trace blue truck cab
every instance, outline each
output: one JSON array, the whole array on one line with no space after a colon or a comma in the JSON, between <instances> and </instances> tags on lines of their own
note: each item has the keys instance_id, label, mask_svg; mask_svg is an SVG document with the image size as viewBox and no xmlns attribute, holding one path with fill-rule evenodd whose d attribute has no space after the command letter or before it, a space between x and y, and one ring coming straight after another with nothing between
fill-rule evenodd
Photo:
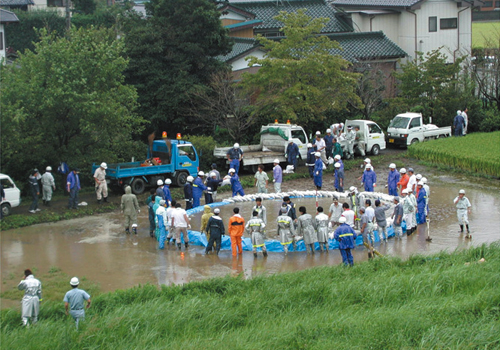
<instances>
[{"instance_id":1,"label":"blue truck cab","mask_svg":"<svg viewBox=\"0 0 500 350\"><path fill-rule=\"evenodd\" d=\"M110 187L119 187L123 189L127 186L131 186L133 193L140 194L144 192L147 187L156 187L158 179L164 180L169 177L174 185L183 186L186 182L189 175L196 177L199 169L199 158L196 149L190 142L179 140L161 139L163 140L155 140L152 145L152 152L148 149L148 155L146 160L133 162L113 164L108 164L106 171L106 179ZM95 163L92 166L92 175L100 165Z\"/></svg>"}]
</instances>

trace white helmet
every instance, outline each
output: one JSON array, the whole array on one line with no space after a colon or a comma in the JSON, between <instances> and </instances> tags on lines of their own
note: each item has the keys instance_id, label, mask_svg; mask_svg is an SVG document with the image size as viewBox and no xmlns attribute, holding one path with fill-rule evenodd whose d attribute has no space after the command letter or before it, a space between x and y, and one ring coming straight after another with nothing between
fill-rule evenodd
<instances>
[{"instance_id":1,"label":"white helmet","mask_svg":"<svg viewBox=\"0 0 500 350\"><path fill-rule=\"evenodd\" d=\"M100 165L100 167L104 168L102 169L107 169L107 164L104 162L103 161Z\"/></svg>"},{"instance_id":2,"label":"white helmet","mask_svg":"<svg viewBox=\"0 0 500 350\"><path fill-rule=\"evenodd\" d=\"M233 146L233 148L238 149L240 147L239 143L235 143Z\"/></svg>"},{"instance_id":3,"label":"white helmet","mask_svg":"<svg viewBox=\"0 0 500 350\"><path fill-rule=\"evenodd\" d=\"M396 169L396 165L393 163L392 162L389 166L390 169Z\"/></svg>"},{"instance_id":4,"label":"white helmet","mask_svg":"<svg viewBox=\"0 0 500 350\"><path fill-rule=\"evenodd\" d=\"M187 182L193 182L194 180L193 176L189 175L186 179Z\"/></svg>"},{"instance_id":5,"label":"white helmet","mask_svg":"<svg viewBox=\"0 0 500 350\"><path fill-rule=\"evenodd\" d=\"M315 152L315 157L321 157L321 153L319 152Z\"/></svg>"},{"instance_id":6,"label":"white helmet","mask_svg":"<svg viewBox=\"0 0 500 350\"><path fill-rule=\"evenodd\" d=\"M212 177L216 176L217 175L213 172L210 172L209 176Z\"/></svg>"},{"instance_id":7,"label":"white helmet","mask_svg":"<svg viewBox=\"0 0 500 350\"><path fill-rule=\"evenodd\" d=\"M203 171L199 171L198 174L198 176L203 177L201 176L205 176L205 173Z\"/></svg>"},{"instance_id":8,"label":"white helmet","mask_svg":"<svg viewBox=\"0 0 500 350\"><path fill-rule=\"evenodd\" d=\"M350 192L353 192L357 190L358 189L354 186L351 186L349 189Z\"/></svg>"},{"instance_id":9,"label":"white helmet","mask_svg":"<svg viewBox=\"0 0 500 350\"><path fill-rule=\"evenodd\" d=\"M372 169L372 165L371 164L367 164L365 167L365 169Z\"/></svg>"},{"instance_id":10,"label":"white helmet","mask_svg":"<svg viewBox=\"0 0 500 350\"><path fill-rule=\"evenodd\" d=\"M460 191L459 189L459 194L465 194L465 190L461 189Z\"/></svg>"},{"instance_id":11,"label":"white helmet","mask_svg":"<svg viewBox=\"0 0 500 350\"><path fill-rule=\"evenodd\" d=\"M158 180L157 181L157 186L162 186L164 184L162 180L160 179Z\"/></svg>"},{"instance_id":12,"label":"white helmet","mask_svg":"<svg viewBox=\"0 0 500 350\"><path fill-rule=\"evenodd\" d=\"M403 189L402 193L404 194L408 194L408 189Z\"/></svg>"},{"instance_id":13,"label":"white helmet","mask_svg":"<svg viewBox=\"0 0 500 350\"><path fill-rule=\"evenodd\" d=\"M426 184L428 180L427 179L426 177L422 177L421 181L425 184Z\"/></svg>"},{"instance_id":14,"label":"white helmet","mask_svg":"<svg viewBox=\"0 0 500 350\"><path fill-rule=\"evenodd\" d=\"M277 164L281 163L279 161L279 159L274 159L273 163Z\"/></svg>"},{"instance_id":15,"label":"white helmet","mask_svg":"<svg viewBox=\"0 0 500 350\"><path fill-rule=\"evenodd\" d=\"M51 166L47 166L46 169L46 171L52 171L52 170Z\"/></svg>"},{"instance_id":16,"label":"white helmet","mask_svg":"<svg viewBox=\"0 0 500 350\"><path fill-rule=\"evenodd\" d=\"M340 224L345 223L346 223L346 217L342 216L339 218L339 223L342 223Z\"/></svg>"},{"instance_id":17,"label":"white helmet","mask_svg":"<svg viewBox=\"0 0 500 350\"><path fill-rule=\"evenodd\" d=\"M234 168L230 168L228 172L229 174L234 173L235 173L235 169Z\"/></svg>"},{"instance_id":18,"label":"white helmet","mask_svg":"<svg viewBox=\"0 0 500 350\"><path fill-rule=\"evenodd\" d=\"M344 126L344 123L340 122L342 123L339 124L341 128Z\"/></svg>"},{"instance_id":19,"label":"white helmet","mask_svg":"<svg viewBox=\"0 0 500 350\"><path fill-rule=\"evenodd\" d=\"M307 146L307 148L309 148L313 147L312 143L308 143Z\"/></svg>"},{"instance_id":20,"label":"white helmet","mask_svg":"<svg viewBox=\"0 0 500 350\"><path fill-rule=\"evenodd\" d=\"M331 133L331 129L327 129L326 132L327 133Z\"/></svg>"},{"instance_id":21,"label":"white helmet","mask_svg":"<svg viewBox=\"0 0 500 350\"><path fill-rule=\"evenodd\" d=\"M461 115L462 112L459 110L458 109L456 113L458 114L456 115Z\"/></svg>"},{"instance_id":22,"label":"white helmet","mask_svg":"<svg viewBox=\"0 0 500 350\"><path fill-rule=\"evenodd\" d=\"M336 160L341 159L341 157L338 153L337 155L335 155L334 159L338 159Z\"/></svg>"},{"instance_id":23,"label":"white helmet","mask_svg":"<svg viewBox=\"0 0 500 350\"><path fill-rule=\"evenodd\" d=\"M340 163L336 162L338 163L335 163L334 167L336 168L340 168L341 164L340 166Z\"/></svg>"},{"instance_id":24,"label":"white helmet","mask_svg":"<svg viewBox=\"0 0 500 350\"><path fill-rule=\"evenodd\" d=\"M70 285L75 286L79 285L79 279L77 277L73 277L72 279L71 277L70 284Z\"/></svg>"},{"instance_id":25,"label":"white helmet","mask_svg":"<svg viewBox=\"0 0 500 350\"><path fill-rule=\"evenodd\" d=\"M417 180L421 180L422 179L422 175L421 174L417 174L416 177Z\"/></svg>"},{"instance_id":26,"label":"white helmet","mask_svg":"<svg viewBox=\"0 0 500 350\"><path fill-rule=\"evenodd\" d=\"M173 184L172 183L171 179L167 178L164 183L167 185Z\"/></svg>"},{"instance_id":27,"label":"white helmet","mask_svg":"<svg viewBox=\"0 0 500 350\"><path fill-rule=\"evenodd\" d=\"M400 173L405 174L407 172L405 168L401 168L400 171Z\"/></svg>"},{"instance_id":28,"label":"white helmet","mask_svg":"<svg viewBox=\"0 0 500 350\"><path fill-rule=\"evenodd\" d=\"M418 180L417 185L423 186L425 184L421 181L419 181Z\"/></svg>"},{"instance_id":29,"label":"white helmet","mask_svg":"<svg viewBox=\"0 0 500 350\"><path fill-rule=\"evenodd\" d=\"M367 158L363 161L369 164L371 163L371 160L368 158Z\"/></svg>"}]
</instances>

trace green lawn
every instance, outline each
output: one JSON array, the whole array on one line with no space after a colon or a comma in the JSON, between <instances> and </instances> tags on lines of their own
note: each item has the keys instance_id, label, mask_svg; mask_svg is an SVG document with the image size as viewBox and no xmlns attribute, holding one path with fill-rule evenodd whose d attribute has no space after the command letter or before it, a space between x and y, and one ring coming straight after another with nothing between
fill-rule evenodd
<instances>
[{"instance_id":1,"label":"green lawn","mask_svg":"<svg viewBox=\"0 0 500 350\"><path fill-rule=\"evenodd\" d=\"M494 47L498 48L500 43L500 21L495 22L472 22L472 48L487 48Z\"/></svg>"},{"instance_id":2,"label":"green lawn","mask_svg":"<svg viewBox=\"0 0 500 350\"><path fill-rule=\"evenodd\" d=\"M151 285L96 296L80 331L76 332L72 321L64 315L62 302L43 302L38 325L27 329L21 328L19 311L6 309L1 311L1 349L101 349L180 349L184 350L235 349L500 349L500 278L500 243L495 243L449 254L444 252L433 256L412 256L406 261L396 258L378 258L372 261L355 264L353 268L339 266L318 268L246 280L230 277L188 283L184 285L159 288Z\"/></svg>"}]
</instances>

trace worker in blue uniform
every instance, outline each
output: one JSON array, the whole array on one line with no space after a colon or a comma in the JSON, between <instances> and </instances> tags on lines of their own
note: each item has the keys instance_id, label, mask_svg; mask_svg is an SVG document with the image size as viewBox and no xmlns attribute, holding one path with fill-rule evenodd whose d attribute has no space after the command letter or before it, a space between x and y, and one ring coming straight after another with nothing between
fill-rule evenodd
<instances>
[{"instance_id":1,"label":"worker in blue uniform","mask_svg":"<svg viewBox=\"0 0 500 350\"><path fill-rule=\"evenodd\" d=\"M355 248L355 241L357 236L354 230L346 223L346 219L343 215L339 219L340 226L336 229L334 235L334 239L339 242L339 249L341 253L343 264L353 266L353 257L350 250Z\"/></svg>"},{"instance_id":2,"label":"worker in blue uniform","mask_svg":"<svg viewBox=\"0 0 500 350\"><path fill-rule=\"evenodd\" d=\"M203 177L205 175L203 171L199 171L197 176L193 183L193 207L201 206L200 205L200 199L202 198L203 194L203 193L207 188L204 183Z\"/></svg>"},{"instance_id":3,"label":"worker in blue uniform","mask_svg":"<svg viewBox=\"0 0 500 350\"><path fill-rule=\"evenodd\" d=\"M163 199L164 199L166 203L166 207L169 207L171 204L172 198L171 193L169 187L172 182L171 179L167 178L164 182L163 191L164 196Z\"/></svg>"},{"instance_id":4,"label":"worker in blue uniform","mask_svg":"<svg viewBox=\"0 0 500 350\"><path fill-rule=\"evenodd\" d=\"M230 168L229 173L231 177L230 180L232 191L232 195L233 197L237 195L238 194L242 196L246 195L245 194L242 186L238 176L236 173L235 169Z\"/></svg>"},{"instance_id":5,"label":"worker in blue uniform","mask_svg":"<svg viewBox=\"0 0 500 350\"><path fill-rule=\"evenodd\" d=\"M298 145L294 143L292 139L289 139L289 144L287 145L286 152L285 156L287 159L288 164L293 165L295 172L297 169L297 167L299 155L299 150Z\"/></svg>"},{"instance_id":6,"label":"worker in blue uniform","mask_svg":"<svg viewBox=\"0 0 500 350\"><path fill-rule=\"evenodd\" d=\"M321 153L316 151L315 156L314 177L313 176L314 181L314 185L315 185L317 190L321 190L322 185L322 181L323 163L320 157L321 157Z\"/></svg>"},{"instance_id":7,"label":"worker in blue uniform","mask_svg":"<svg viewBox=\"0 0 500 350\"><path fill-rule=\"evenodd\" d=\"M371 164L367 164L365 168L365 170L362 176L362 184L364 184L364 188L366 192L374 192L374 187L376 187L376 174L372 169L372 168Z\"/></svg>"},{"instance_id":8,"label":"worker in blue uniform","mask_svg":"<svg viewBox=\"0 0 500 350\"><path fill-rule=\"evenodd\" d=\"M426 203L427 195L425 190L423 187L424 183L420 180L417 184L418 188L419 188L417 200L417 204L416 219L417 225L424 224L426 223Z\"/></svg>"},{"instance_id":9,"label":"worker in blue uniform","mask_svg":"<svg viewBox=\"0 0 500 350\"><path fill-rule=\"evenodd\" d=\"M334 136L333 137L331 128L326 130L326 134L323 138L325 142L326 148L326 157L327 159L331 157L332 157L332 153Z\"/></svg>"},{"instance_id":10,"label":"worker in blue uniform","mask_svg":"<svg viewBox=\"0 0 500 350\"><path fill-rule=\"evenodd\" d=\"M392 162L389 166L390 170L388 176L387 184L388 186L388 194L394 196L398 196L397 185L400 180L400 175L396 168L396 165Z\"/></svg>"},{"instance_id":11,"label":"worker in blue uniform","mask_svg":"<svg viewBox=\"0 0 500 350\"><path fill-rule=\"evenodd\" d=\"M226 155L228 160L230 161L229 166L230 168L235 170L235 171L237 175L240 167L241 160L243 159L243 152L240 147L239 143L235 143L232 148L228 150Z\"/></svg>"},{"instance_id":12,"label":"worker in blue uniform","mask_svg":"<svg viewBox=\"0 0 500 350\"><path fill-rule=\"evenodd\" d=\"M192 176L188 176L186 180L186 184L184 186L184 194L186 205L186 210L193 208L193 184L194 179Z\"/></svg>"},{"instance_id":13,"label":"worker in blue uniform","mask_svg":"<svg viewBox=\"0 0 500 350\"><path fill-rule=\"evenodd\" d=\"M313 143L308 143L307 146L307 152L306 165L308 168L310 177L313 178L314 171L315 155L315 149L312 144Z\"/></svg>"}]
</instances>

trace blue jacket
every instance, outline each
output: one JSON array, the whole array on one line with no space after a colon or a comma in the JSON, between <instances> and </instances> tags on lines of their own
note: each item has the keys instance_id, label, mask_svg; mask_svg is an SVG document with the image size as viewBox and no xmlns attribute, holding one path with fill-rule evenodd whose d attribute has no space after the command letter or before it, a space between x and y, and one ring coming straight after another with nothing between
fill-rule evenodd
<instances>
[{"instance_id":1,"label":"blue jacket","mask_svg":"<svg viewBox=\"0 0 500 350\"><path fill-rule=\"evenodd\" d=\"M287 156L287 161L291 163L299 154L299 150L298 146L294 143L289 143L287 146L286 152Z\"/></svg>"},{"instance_id":2,"label":"blue jacket","mask_svg":"<svg viewBox=\"0 0 500 350\"><path fill-rule=\"evenodd\" d=\"M184 186L184 195L185 199L189 199L188 200L193 198L193 188L191 183L187 182Z\"/></svg>"},{"instance_id":3,"label":"blue jacket","mask_svg":"<svg viewBox=\"0 0 500 350\"><path fill-rule=\"evenodd\" d=\"M418 193L417 202L417 207L419 212L424 211L425 211L426 203L426 199L427 195L425 189L423 188L421 188Z\"/></svg>"},{"instance_id":4,"label":"blue jacket","mask_svg":"<svg viewBox=\"0 0 500 350\"><path fill-rule=\"evenodd\" d=\"M356 233L355 232L348 224L344 223L341 226L335 230L334 237L339 243L339 249L353 249L355 246L355 241L357 237Z\"/></svg>"},{"instance_id":5,"label":"blue jacket","mask_svg":"<svg viewBox=\"0 0 500 350\"><path fill-rule=\"evenodd\" d=\"M373 186L376 182L376 175L374 171L372 170L369 171L365 170L362 177L362 182L364 183L364 187L365 191L369 192L373 192L374 190L374 186Z\"/></svg>"},{"instance_id":6,"label":"blue jacket","mask_svg":"<svg viewBox=\"0 0 500 350\"><path fill-rule=\"evenodd\" d=\"M34 195L38 195L36 194L40 192L39 189L39 185L37 180L35 176L31 175L30 174L28 181L30 186L31 192Z\"/></svg>"},{"instance_id":7,"label":"blue jacket","mask_svg":"<svg viewBox=\"0 0 500 350\"><path fill-rule=\"evenodd\" d=\"M199 176L194 180L193 185L193 197L196 198L201 198L203 194L203 191L206 190L206 187L203 182L202 178L200 178Z\"/></svg>"},{"instance_id":8,"label":"blue jacket","mask_svg":"<svg viewBox=\"0 0 500 350\"><path fill-rule=\"evenodd\" d=\"M400 175L398 171L397 170L391 171L393 170L390 170L388 176L388 187L391 188L397 188L397 183L398 183L400 179Z\"/></svg>"},{"instance_id":9,"label":"blue jacket","mask_svg":"<svg viewBox=\"0 0 500 350\"><path fill-rule=\"evenodd\" d=\"M344 165L342 160L340 159L337 161L335 162L340 164L340 170L344 171Z\"/></svg>"},{"instance_id":10,"label":"blue jacket","mask_svg":"<svg viewBox=\"0 0 500 350\"><path fill-rule=\"evenodd\" d=\"M166 202L167 200L171 202L172 200L171 193L168 185L164 185L163 190L163 198ZM167 201L167 206L169 205Z\"/></svg>"},{"instance_id":11,"label":"blue jacket","mask_svg":"<svg viewBox=\"0 0 500 350\"><path fill-rule=\"evenodd\" d=\"M238 175L234 174L230 179L231 186L233 194L243 189L241 183L240 183Z\"/></svg>"},{"instance_id":12,"label":"blue jacket","mask_svg":"<svg viewBox=\"0 0 500 350\"><path fill-rule=\"evenodd\" d=\"M209 187L211 192L217 191L218 187L222 181L223 180L212 179L214 178L209 178L207 181L207 191Z\"/></svg>"},{"instance_id":13,"label":"blue jacket","mask_svg":"<svg viewBox=\"0 0 500 350\"><path fill-rule=\"evenodd\" d=\"M465 121L462 115L459 115L457 114L454 119L454 123L453 125L455 129L463 129L463 128L465 125Z\"/></svg>"},{"instance_id":14,"label":"blue jacket","mask_svg":"<svg viewBox=\"0 0 500 350\"><path fill-rule=\"evenodd\" d=\"M327 149L331 149L333 146L333 142L334 136L332 135L327 135L329 134L325 135L323 139L324 139L325 143Z\"/></svg>"},{"instance_id":15,"label":"blue jacket","mask_svg":"<svg viewBox=\"0 0 500 350\"><path fill-rule=\"evenodd\" d=\"M80 184L79 176L72 171L71 171L68 176L67 179L67 183L69 183L69 188L71 189L75 187L76 186L79 191L81 189Z\"/></svg>"},{"instance_id":16,"label":"blue jacket","mask_svg":"<svg viewBox=\"0 0 500 350\"><path fill-rule=\"evenodd\" d=\"M314 152L315 154L315 149L313 147L309 147L307 151L307 158L306 162L308 165L309 166L314 166L315 161L315 157Z\"/></svg>"},{"instance_id":17,"label":"blue jacket","mask_svg":"<svg viewBox=\"0 0 500 350\"><path fill-rule=\"evenodd\" d=\"M339 187L340 189L340 179L344 179L344 171L341 169L335 169L334 175L335 179L334 183L334 187L338 189Z\"/></svg>"},{"instance_id":18,"label":"blue jacket","mask_svg":"<svg viewBox=\"0 0 500 350\"><path fill-rule=\"evenodd\" d=\"M323 168L323 163L321 159L319 158L315 160L314 167L314 176L322 176Z\"/></svg>"},{"instance_id":19,"label":"blue jacket","mask_svg":"<svg viewBox=\"0 0 500 350\"><path fill-rule=\"evenodd\" d=\"M225 235L225 230L224 225L222 220L219 216L215 215L209 218L206 229L208 234L212 237L217 238L221 236L221 235Z\"/></svg>"}]
</instances>

